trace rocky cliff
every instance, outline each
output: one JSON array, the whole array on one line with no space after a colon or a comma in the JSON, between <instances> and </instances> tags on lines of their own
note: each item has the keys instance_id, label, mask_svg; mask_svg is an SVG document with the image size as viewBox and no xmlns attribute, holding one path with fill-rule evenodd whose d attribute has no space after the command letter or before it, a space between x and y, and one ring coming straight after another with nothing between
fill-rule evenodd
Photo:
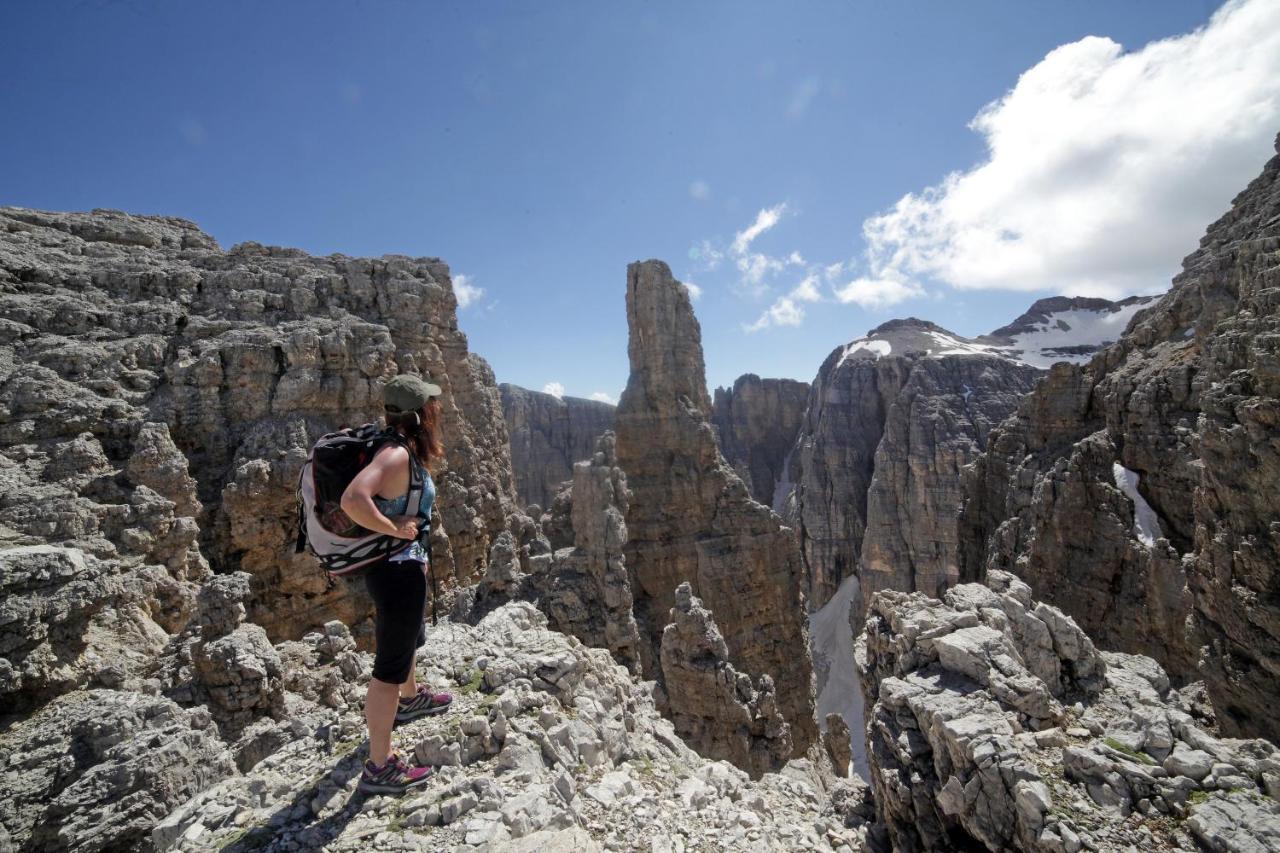
<instances>
[{"instance_id":1,"label":"rocky cliff","mask_svg":"<svg viewBox=\"0 0 1280 853\"><path fill-rule=\"evenodd\" d=\"M731 388L716 388L713 397L711 420L717 431L722 454L747 485L753 499L774 508L791 488L786 473L787 459L801 423L808 394L808 383L788 379L763 379L753 374L745 374L736 380Z\"/></svg>"},{"instance_id":2,"label":"rocky cliff","mask_svg":"<svg viewBox=\"0 0 1280 853\"><path fill-rule=\"evenodd\" d=\"M628 533L626 560L641 639L640 655L646 675L660 673L659 645L674 606L676 589L684 582L714 616L734 667L753 680L768 674L773 679L782 716L790 726L795 754L803 753L815 740L814 699L806 631L801 560L794 533L769 509L752 500L745 485L720 454L710 416L700 332L687 292L660 260L628 265L626 303L629 333L630 377L617 411L617 455L632 494L626 518Z\"/></svg>"},{"instance_id":3,"label":"rocky cliff","mask_svg":"<svg viewBox=\"0 0 1280 853\"><path fill-rule=\"evenodd\" d=\"M827 602L846 577L858 575L862 603L879 589L920 590L935 595L958 579L958 531L955 517L961 504L960 471L980 453L992 428L1015 409L1019 399L1030 390L1040 371L1008 356L959 337L926 320L893 320L829 354L812 384L802 426L790 459L790 476L795 484L786 512L798 527L805 559L809 604L814 610Z\"/></svg>"},{"instance_id":4,"label":"rocky cliff","mask_svg":"<svg viewBox=\"0 0 1280 853\"><path fill-rule=\"evenodd\" d=\"M137 660L93 652L93 638L117 637L144 658L191 617L196 584L210 572L243 569L253 577L252 618L275 639L295 637L335 616L358 626L371 607L356 584L329 588L309 557L291 554L296 520L296 476L311 441L325 430L372 419L380 410L380 383L398 371L429 372L444 390L444 434L449 462L437 475L444 535L435 537L435 563L445 583L472 582L513 504L507 443L495 382L486 364L466 350L446 265L436 259L311 257L300 251L244 243L225 251L189 221L105 211L59 214L3 207L0 218L0 443L3 462L0 527L6 559L3 691L33 700L88 682L117 687L137 672Z\"/></svg>"},{"instance_id":5,"label":"rocky cliff","mask_svg":"<svg viewBox=\"0 0 1280 853\"><path fill-rule=\"evenodd\" d=\"M102 688L66 694L0 733L6 764L0 768L0 850L369 850L569 851L710 849L752 851L867 849L872 814L866 785L833 782L828 772L801 759L755 782L727 762L706 760L685 745L654 707L651 692L599 650L547 629L545 618L528 603L507 603L473 626L443 624L431 632L422 656L425 679L456 694L452 713L398 726L392 737L399 752L440 768L430 784L402 798L362 795L356 788L364 751L363 688L372 660L335 621L297 641L258 645L235 600L248 586L248 575L222 575L199 609L201 633L188 639L207 648L188 656L186 641L159 656L160 675L139 692ZM234 747L215 724L233 705L253 719ZM241 650L212 682L199 664L219 642ZM196 685L220 712L200 704L186 709L162 693ZM240 686L228 691L225 676L234 674Z\"/></svg>"},{"instance_id":6,"label":"rocky cliff","mask_svg":"<svg viewBox=\"0 0 1280 853\"><path fill-rule=\"evenodd\" d=\"M1118 340L1135 314L1160 298L1159 296L1131 296L1116 302L1100 298L1055 296L1038 300L1023 314L1010 323L976 339L974 343L992 348L1028 364L1046 369L1059 362L1084 363L1106 346Z\"/></svg>"},{"instance_id":7,"label":"rocky cliff","mask_svg":"<svg viewBox=\"0 0 1280 853\"><path fill-rule=\"evenodd\" d=\"M1166 295L1134 317L1122 338L1083 366L1059 365L990 440L988 452L973 469L964 518L964 573L971 578L994 569L1014 570L1042 597L1069 613L1102 645L1155 656L1178 679L1202 674L1224 731L1280 737L1274 701L1280 690L1280 545L1273 494L1280 471L1280 374L1276 369L1280 322L1280 161L1277 156L1209 229Z\"/></svg>"},{"instance_id":8,"label":"rocky cliff","mask_svg":"<svg viewBox=\"0 0 1280 853\"><path fill-rule=\"evenodd\" d=\"M570 499L574 546L556 551L547 577L534 583L535 594L553 629L574 636L589 646L610 650L616 661L638 674L640 637L633 613L633 599L624 554L628 536L625 520L631 498L624 471L618 466L614 433L608 431L601 436L591 457L575 464Z\"/></svg>"},{"instance_id":9,"label":"rocky cliff","mask_svg":"<svg viewBox=\"0 0 1280 853\"><path fill-rule=\"evenodd\" d=\"M873 598L856 654L868 711L867 739L876 807L896 851L1008 850L1053 851L1158 849L1260 851L1280 849L1280 751L1268 741L1221 739L1197 690L1174 691L1165 672L1151 658L1099 651L1079 627L1060 610L1033 599L1029 587L1010 574L992 570L986 585L965 583L946 592L942 602L919 593L883 592Z\"/></svg>"},{"instance_id":10,"label":"rocky cliff","mask_svg":"<svg viewBox=\"0 0 1280 853\"><path fill-rule=\"evenodd\" d=\"M502 382L499 386L503 413L510 441L511 461L518 500L522 506L536 505L544 509L549 508L561 483L572 478L574 463L591 457L598 437L604 432L613 428L615 407L608 403L572 397L558 397Z\"/></svg>"}]
</instances>

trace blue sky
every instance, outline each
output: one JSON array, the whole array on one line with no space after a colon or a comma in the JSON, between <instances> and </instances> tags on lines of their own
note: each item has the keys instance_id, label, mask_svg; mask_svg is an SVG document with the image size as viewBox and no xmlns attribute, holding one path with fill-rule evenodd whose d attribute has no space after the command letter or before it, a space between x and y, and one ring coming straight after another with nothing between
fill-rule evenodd
<instances>
[{"instance_id":1,"label":"blue sky","mask_svg":"<svg viewBox=\"0 0 1280 853\"><path fill-rule=\"evenodd\" d=\"M1226 8L1203 0L1112 2L652 2L648 3L174 2L48 0L0 6L6 78L0 89L0 203L51 209L113 208L193 218L225 247L244 240L300 247L314 253L439 255L478 292L459 316L472 348L491 362L500 381L616 397L626 382L625 266L655 256L694 284L712 388L746 372L811 380L828 351L892 316L925 316L965 335L987 331L1012 319L1037 297L1063 291L1109 294L1159 290L1203 229L1266 161L1279 112L1271 58L1275 0L1254 0ZM1134 114L1179 115L1220 102L1224 85L1243 92L1227 118L1173 120L1161 131L1122 127ZM1002 105L987 109L985 127L969 123L1035 71ZM1172 37L1175 51L1142 51L1147 42ZM1172 208L1170 222L1143 219Z\"/></svg>"}]
</instances>

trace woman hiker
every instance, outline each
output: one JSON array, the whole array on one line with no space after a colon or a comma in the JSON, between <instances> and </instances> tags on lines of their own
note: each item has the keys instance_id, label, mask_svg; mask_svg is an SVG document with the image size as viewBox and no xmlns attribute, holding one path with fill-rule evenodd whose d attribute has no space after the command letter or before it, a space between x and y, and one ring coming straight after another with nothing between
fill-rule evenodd
<instances>
[{"instance_id":1,"label":"woman hiker","mask_svg":"<svg viewBox=\"0 0 1280 853\"><path fill-rule=\"evenodd\" d=\"M387 425L401 440L386 443L354 478L341 498L342 509L362 527L413 542L407 547L364 571L365 584L376 608L374 664L365 702L365 715L369 733L369 755L362 772L360 788L366 792L401 793L428 781L432 768L412 766L391 751L391 732L394 724L445 711L453 699L449 693L435 693L415 682L416 650L425 644L425 613L428 591L428 555L422 544L428 531L436 490L429 471L435 461L444 457L439 435L440 387L415 376L405 374L394 377L383 389ZM412 465L424 485L418 516L407 516Z\"/></svg>"}]
</instances>

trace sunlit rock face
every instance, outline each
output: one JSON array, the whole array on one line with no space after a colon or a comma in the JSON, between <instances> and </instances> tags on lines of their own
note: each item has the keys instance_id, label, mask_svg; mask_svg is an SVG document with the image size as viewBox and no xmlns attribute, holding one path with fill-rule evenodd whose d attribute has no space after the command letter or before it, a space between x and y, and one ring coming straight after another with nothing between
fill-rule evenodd
<instances>
[{"instance_id":1,"label":"sunlit rock face","mask_svg":"<svg viewBox=\"0 0 1280 853\"><path fill-rule=\"evenodd\" d=\"M6 466L0 521L9 544L52 544L80 549L89 558L70 557L79 585L102 587L85 598L120 602L89 621L125 618L140 654L155 645L146 622L175 631L193 612L193 584L210 570L244 569L254 578L250 618L276 638L295 637L335 616L357 626L371 610L357 583L330 588L308 555L293 555L297 475L311 442L325 431L370 420L380 413L380 384L399 371L428 372L443 389L443 434L449 460L436 474L444 535L435 536L435 569L444 583L473 581L513 504L507 438L493 373L468 348L458 326L448 267L436 258L317 256L248 242L225 251L189 221L114 212L51 213L4 207L0 212L0 398L6 413L0 434ZM65 584L67 573L21 581L24 591ZM33 685L43 678L38 653L23 683ZM95 560L111 561L119 569L95 574ZM74 662L56 678L73 680Z\"/></svg>"},{"instance_id":2,"label":"sunlit rock face","mask_svg":"<svg viewBox=\"0 0 1280 853\"><path fill-rule=\"evenodd\" d=\"M736 380L731 388L715 388L711 420L716 427L722 454L747 485L752 496L758 502L776 508L776 499L786 494L790 487L786 472L788 457L801 423L808 394L808 383L788 379L761 378L753 374L745 374Z\"/></svg>"},{"instance_id":3,"label":"sunlit rock face","mask_svg":"<svg viewBox=\"0 0 1280 853\"><path fill-rule=\"evenodd\" d=\"M810 607L825 605L845 579L856 575L860 580L859 615L872 594L880 589L919 590L935 596L959 579L957 514L961 503L960 471L982 451L990 432L1032 387L1041 371L992 347L964 339L930 322L910 319L890 321L830 353L812 384L803 423L789 460L788 477L795 484L783 512L799 530L805 561Z\"/></svg>"},{"instance_id":4,"label":"sunlit rock face","mask_svg":"<svg viewBox=\"0 0 1280 853\"><path fill-rule=\"evenodd\" d=\"M883 592L872 598L855 654L866 700L868 757L877 813L897 851L1017 850L1021 851L1118 850L1141 844L1160 849L1271 850L1280 840L1280 776L1273 773L1280 751L1269 741L1220 738L1196 687L1177 691L1162 668L1149 657L1100 651L1067 614L1033 597L1029 586L1010 574L992 569L985 584L960 584L937 600L919 593Z\"/></svg>"},{"instance_id":5,"label":"sunlit rock face","mask_svg":"<svg viewBox=\"0 0 1280 853\"><path fill-rule=\"evenodd\" d=\"M630 377L617 411L617 456L631 492L626 521L628 533L626 560L641 638L640 655L646 675L660 673L659 646L681 583L689 583L692 592L713 615L735 668L753 679L768 674L774 681L779 709L790 727L794 752L801 755L816 738L801 559L794 535L769 508L752 500L746 486L721 455L712 425L699 326L686 291L661 261L636 262L628 266L626 303L629 329Z\"/></svg>"},{"instance_id":6,"label":"sunlit rock face","mask_svg":"<svg viewBox=\"0 0 1280 853\"><path fill-rule=\"evenodd\" d=\"M609 403L567 396L559 397L503 382L499 385L503 414L509 435L513 473L517 497L522 507L536 505L544 510L550 507L561 484L573 477L573 463L591 458L600 435L613 427L615 407Z\"/></svg>"},{"instance_id":7,"label":"sunlit rock face","mask_svg":"<svg viewBox=\"0 0 1280 853\"><path fill-rule=\"evenodd\" d=\"M1276 369L1280 301L1280 162L1277 156L1235 200L1230 211L1210 227L1165 296L1136 315L1121 338L1083 366L1059 365L991 439L969 480L963 522L962 574L975 577L991 569L1013 570L1029 582L1035 593L1071 614L1102 646L1153 655L1176 678L1204 677L1224 732L1280 736L1274 701L1280 689L1280 547L1275 492L1280 476L1280 447L1275 438L1280 409L1280 374Z\"/></svg>"}]
</instances>

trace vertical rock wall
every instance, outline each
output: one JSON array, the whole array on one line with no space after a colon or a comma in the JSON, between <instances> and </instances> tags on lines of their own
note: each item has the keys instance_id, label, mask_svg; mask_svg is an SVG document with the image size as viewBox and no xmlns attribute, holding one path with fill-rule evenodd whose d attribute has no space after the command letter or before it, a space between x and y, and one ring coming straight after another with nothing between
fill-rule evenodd
<instances>
[{"instance_id":1,"label":"vertical rock wall","mask_svg":"<svg viewBox=\"0 0 1280 853\"><path fill-rule=\"evenodd\" d=\"M549 508L561 483L572 478L574 462L591 458L598 438L604 432L613 428L615 407L609 403L573 397L561 398L502 382L499 386L503 414L510 440L511 458L517 498L523 507L535 504L544 509Z\"/></svg>"},{"instance_id":2,"label":"vertical rock wall","mask_svg":"<svg viewBox=\"0 0 1280 853\"><path fill-rule=\"evenodd\" d=\"M746 487L721 456L711 424L700 331L686 291L660 260L629 264L626 301L629 330L630 377L617 411L617 452L632 494L627 515L628 540L626 558L641 638L641 660L647 675L659 672L658 647L680 584L687 581L717 621L734 667L752 677L769 674L776 683L779 709L791 727L795 751L802 754L815 739L812 679L806 632L801 560L794 534L769 509L751 500Z\"/></svg>"},{"instance_id":3,"label":"vertical rock wall","mask_svg":"<svg viewBox=\"0 0 1280 853\"><path fill-rule=\"evenodd\" d=\"M772 507L779 484L786 482L786 462L803 418L809 388L807 383L789 379L763 379L753 374L745 374L736 380L731 388L717 388L714 393L711 419L717 430L722 454L747 485L752 496L758 502Z\"/></svg>"},{"instance_id":4,"label":"vertical rock wall","mask_svg":"<svg viewBox=\"0 0 1280 853\"><path fill-rule=\"evenodd\" d=\"M910 318L886 323L859 339L830 353L812 384L804 420L791 457L790 471L796 485L787 510L798 526L805 558L810 606L825 605L845 578L860 577L859 619L865 602L877 590L922 591L935 596L959 578L957 514L961 505L960 470L980 453L992 428L1013 411L1041 373L1037 369L977 346L963 352L966 342L934 324Z\"/></svg>"},{"instance_id":5,"label":"vertical rock wall","mask_svg":"<svg viewBox=\"0 0 1280 853\"><path fill-rule=\"evenodd\" d=\"M1018 572L1043 597L1070 614L1102 645L1153 655L1177 678L1204 677L1223 731L1280 738L1274 700L1280 689L1280 549L1274 487L1280 472L1280 387L1277 370L1280 322L1280 157L1276 157L1211 227L1163 299L1136 316L1122 338L1083 367L1060 365L997 432L972 472L964 518L963 571L970 577L1001 567Z\"/></svg>"},{"instance_id":6,"label":"vertical rock wall","mask_svg":"<svg viewBox=\"0 0 1280 853\"><path fill-rule=\"evenodd\" d=\"M105 212L61 214L0 208L0 314L3 327L0 393L7 414L1 437L6 459L32 458L37 465L13 466L0 518L9 541L67 543L101 556L159 564L176 581L203 573L201 551L219 572L243 569L253 576L252 618L274 638L293 637L336 616L356 625L371 609L357 583L329 589L309 556L293 556L296 476L311 441L326 430L372 419L380 412L380 383L398 371L429 372L442 387L447 464L437 473L439 517L448 536L437 538L436 566L447 582L470 582L482 568L491 537L502 528L513 504L510 466L498 392L487 364L467 352L446 265L437 259L312 257L298 250L242 244L225 251L188 221ZM190 613L190 594L185 607L175 601L169 631ZM44 484L61 483L55 496Z\"/></svg>"}]
</instances>

